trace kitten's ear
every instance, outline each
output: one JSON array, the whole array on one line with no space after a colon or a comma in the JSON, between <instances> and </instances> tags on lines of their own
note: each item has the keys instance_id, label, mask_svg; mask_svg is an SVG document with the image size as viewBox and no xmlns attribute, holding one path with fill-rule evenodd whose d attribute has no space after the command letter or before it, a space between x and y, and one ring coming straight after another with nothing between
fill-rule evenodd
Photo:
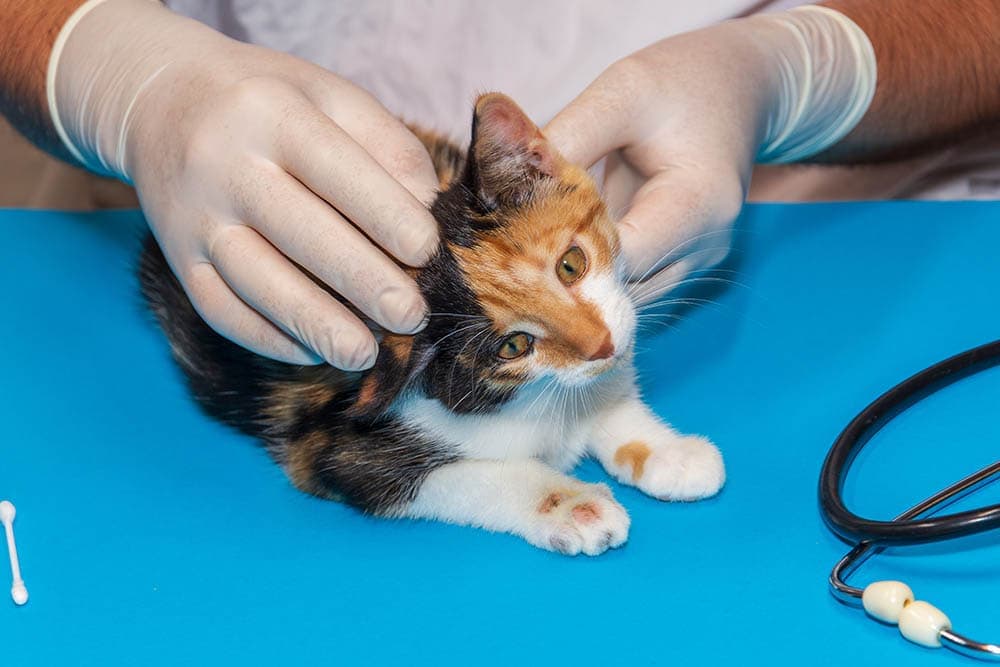
<instances>
[{"instance_id":1,"label":"kitten's ear","mask_svg":"<svg viewBox=\"0 0 1000 667\"><path fill-rule=\"evenodd\" d=\"M538 128L513 100L499 93L489 93L479 97L475 107L471 142L465 176L465 185L474 191L487 207L494 208L504 204L517 205L529 199L535 184L541 179L556 177L563 168L564 160L550 144Z\"/></svg>"},{"instance_id":2,"label":"kitten's ear","mask_svg":"<svg viewBox=\"0 0 1000 667\"><path fill-rule=\"evenodd\" d=\"M380 342L378 358L373 368L366 372L362 378L356 399L346 413L353 417L376 417L383 413L414 377L424 369L429 362L432 352L417 343L416 337L390 333L386 333Z\"/></svg>"}]
</instances>

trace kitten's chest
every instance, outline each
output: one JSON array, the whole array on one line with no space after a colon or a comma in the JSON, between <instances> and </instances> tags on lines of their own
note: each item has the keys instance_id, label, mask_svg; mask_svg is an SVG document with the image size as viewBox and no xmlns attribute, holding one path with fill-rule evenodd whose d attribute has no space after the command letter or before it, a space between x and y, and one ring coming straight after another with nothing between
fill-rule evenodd
<instances>
[{"instance_id":1,"label":"kitten's chest","mask_svg":"<svg viewBox=\"0 0 1000 667\"><path fill-rule=\"evenodd\" d=\"M446 409L439 401L418 395L407 397L394 410L404 422L435 439L446 442L463 457L485 459L515 459L538 458L557 468L566 469L575 464L584 454L594 417L600 412L608 396L617 394L606 387L601 392L555 388L550 385L525 392L495 412L487 414L457 414Z\"/></svg>"},{"instance_id":2,"label":"kitten's chest","mask_svg":"<svg viewBox=\"0 0 1000 667\"><path fill-rule=\"evenodd\" d=\"M548 398L550 405L530 408L519 401L506 405L497 412L483 415L457 414L447 410L439 401L423 397L412 397L405 400L398 410L398 415L409 425L437 440L443 441L465 458L489 459L515 459L538 458L560 468L568 468L580 458L586 443L586 430L582 419L573 417L567 400L553 395ZM538 396L539 403L546 400L546 396Z\"/></svg>"}]
</instances>

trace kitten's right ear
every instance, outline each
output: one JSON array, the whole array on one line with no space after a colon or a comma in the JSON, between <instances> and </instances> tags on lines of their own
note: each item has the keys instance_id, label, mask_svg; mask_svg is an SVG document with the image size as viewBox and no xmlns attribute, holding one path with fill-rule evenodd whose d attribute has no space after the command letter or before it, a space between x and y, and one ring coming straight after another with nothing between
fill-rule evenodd
<instances>
[{"instance_id":1,"label":"kitten's right ear","mask_svg":"<svg viewBox=\"0 0 1000 667\"><path fill-rule=\"evenodd\" d=\"M474 191L483 203L493 208L503 204L520 204L529 197L535 184L541 179L557 177L566 163L536 126L512 99L499 93L489 93L479 97L475 107L471 142L465 176L465 185Z\"/></svg>"}]
</instances>

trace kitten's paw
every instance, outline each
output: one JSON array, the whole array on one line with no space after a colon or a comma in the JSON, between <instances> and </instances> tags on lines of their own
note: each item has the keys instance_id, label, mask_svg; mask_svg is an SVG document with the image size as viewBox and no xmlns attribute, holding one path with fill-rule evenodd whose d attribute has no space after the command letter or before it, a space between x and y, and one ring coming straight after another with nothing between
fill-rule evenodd
<instances>
[{"instance_id":1,"label":"kitten's paw","mask_svg":"<svg viewBox=\"0 0 1000 667\"><path fill-rule=\"evenodd\" d=\"M668 441L659 443L657 447L650 447L640 442L630 443L621 447L616 454L616 463L631 463L632 472L631 483L647 494L662 500L689 501L703 499L717 494L725 482L725 469L721 453L711 442L700 436L673 436Z\"/></svg>"},{"instance_id":2,"label":"kitten's paw","mask_svg":"<svg viewBox=\"0 0 1000 667\"><path fill-rule=\"evenodd\" d=\"M582 484L574 489L554 489L545 494L536 508L532 528L525 537L534 545L568 555L582 553L593 556L623 544L627 539L630 519L624 508L614 499L609 488L603 484Z\"/></svg>"}]
</instances>

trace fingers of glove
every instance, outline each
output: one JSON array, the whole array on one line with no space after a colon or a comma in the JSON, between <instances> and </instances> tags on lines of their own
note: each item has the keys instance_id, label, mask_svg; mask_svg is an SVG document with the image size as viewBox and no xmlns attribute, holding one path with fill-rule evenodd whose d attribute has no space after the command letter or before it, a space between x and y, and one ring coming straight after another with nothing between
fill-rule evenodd
<instances>
[{"instance_id":1,"label":"fingers of glove","mask_svg":"<svg viewBox=\"0 0 1000 667\"><path fill-rule=\"evenodd\" d=\"M426 207L432 203L438 190L438 180L428 150L406 125L388 111L371 95L357 87L326 85L312 95L318 107L331 118L349 135L390 175Z\"/></svg>"},{"instance_id":2,"label":"fingers of glove","mask_svg":"<svg viewBox=\"0 0 1000 667\"><path fill-rule=\"evenodd\" d=\"M295 124L286 123L278 142L279 163L291 174L332 205L377 243L405 263L415 267L425 263L437 248L437 226L426 207L389 174L367 151L311 103L298 110Z\"/></svg>"},{"instance_id":3,"label":"fingers of glove","mask_svg":"<svg viewBox=\"0 0 1000 667\"><path fill-rule=\"evenodd\" d=\"M636 130L637 113L641 108L640 96L647 87L645 81L648 76L644 66L631 59L624 59L611 66L564 108L545 126L543 133L563 156L571 162L588 167L607 154L630 143Z\"/></svg>"},{"instance_id":4,"label":"fingers of glove","mask_svg":"<svg viewBox=\"0 0 1000 667\"><path fill-rule=\"evenodd\" d=\"M633 280L642 281L663 267L686 256L698 268L715 265L728 255L732 223L739 213L743 200L743 190L738 178L728 179L721 176L681 169L670 169L656 175L640 188L633 199L629 211L618 224L623 252Z\"/></svg>"},{"instance_id":5,"label":"fingers of glove","mask_svg":"<svg viewBox=\"0 0 1000 667\"><path fill-rule=\"evenodd\" d=\"M426 323L426 305L414 281L395 263L334 209L301 184L272 164L259 164L248 169L250 182L258 182L259 186L247 189L238 207L238 216L247 221L283 254L307 270L382 326L397 333L414 333Z\"/></svg>"},{"instance_id":6,"label":"fingers of glove","mask_svg":"<svg viewBox=\"0 0 1000 667\"><path fill-rule=\"evenodd\" d=\"M620 151L613 151L607 155L604 165L602 195L607 208L611 213L614 220L620 220L627 212L635 195L647 179L623 159Z\"/></svg>"},{"instance_id":7,"label":"fingers of glove","mask_svg":"<svg viewBox=\"0 0 1000 667\"><path fill-rule=\"evenodd\" d=\"M377 345L370 331L353 313L305 275L254 230L242 225L226 225L217 231L209 248L209 258L225 281L238 296L255 310L335 367L345 370L360 370L370 367L375 361Z\"/></svg>"},{"instance_id":8,"label":"fingers of glove","mask_svg":"<svg viewBox=\"0 0 1000 667\"><path fill-rule=\"evenodd\" d=\"M185 281L185 288L201 317L219 334L245 348L266 357L292 364L311 365L322 363L322 359L292 338L243 302L230 288L212 265L205 261L193 266Z\"/></svg>"}]
</instances>

